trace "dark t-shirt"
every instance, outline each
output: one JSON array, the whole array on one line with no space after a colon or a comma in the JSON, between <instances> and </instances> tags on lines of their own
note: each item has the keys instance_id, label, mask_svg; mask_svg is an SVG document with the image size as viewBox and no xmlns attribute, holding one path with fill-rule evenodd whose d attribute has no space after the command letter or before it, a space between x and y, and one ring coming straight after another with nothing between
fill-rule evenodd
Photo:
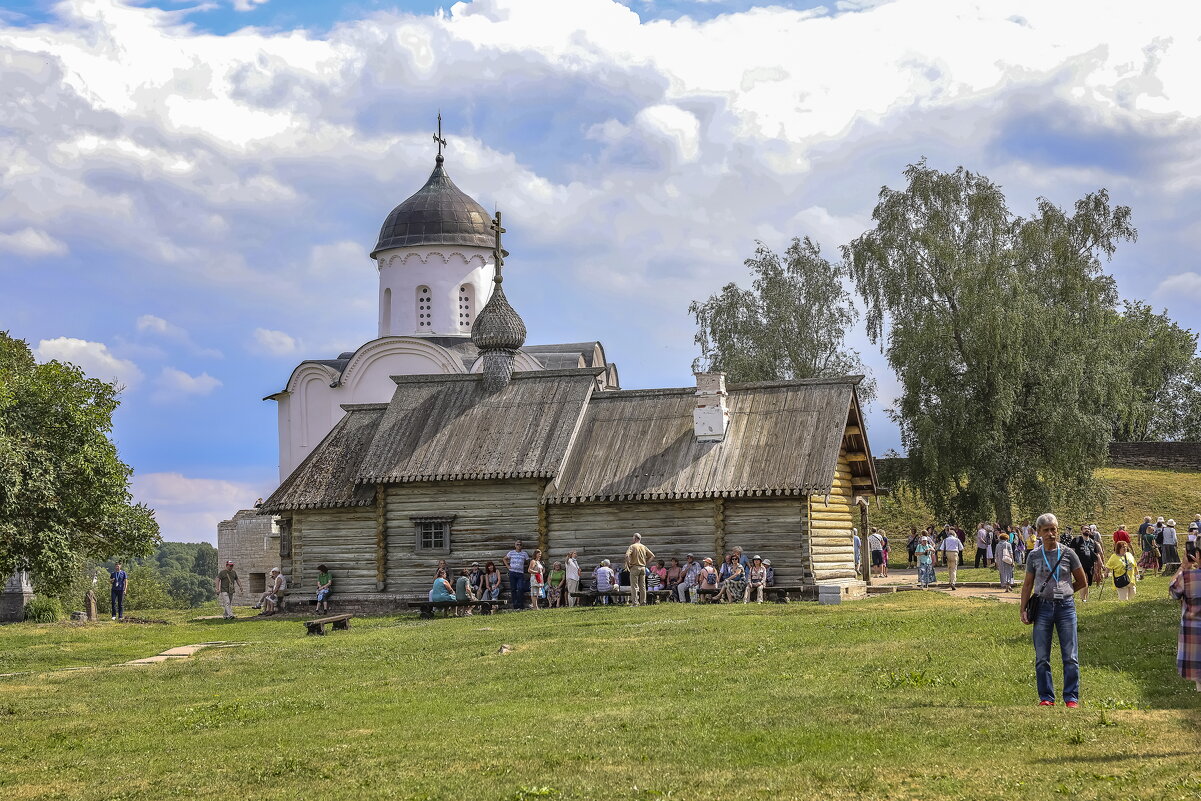
<instances>
[{"instance_id":1,"label":"dark t-shirt","mask_svg":"<svg viewBox=\"0 0 1201 801\"><path fill-rule=\"evenodd\" d=\"M112 575L112 588L120 592L125 592L127 581L127 573L123 570L117 570Z\"/></svg>"},{"instance_id":2,"label":"dark t-shirt","mask_svg":"<svg viewBox=\"0 0 1201 801\"><path fill-rule=\"evenodd\" d=\"M232 595L234 592L235 583L239 580L236 571L226 569L219 572L217 576L220 588L220 592Z\"/></svg>"},{"instance_id":3,"label":"dark t-shirt","mask_svg":"<svg viewBox=\"0 0 1201 801\"><path fill-rule=\"evenodd\" d=\"M1052 600L1057 589L1071 598L1074 592L1072 588L1072 573L1077 569L1082 568L1081 560L1073 550L1060 544L1058 551L1047 552L1040 548L1032 552L1026 563L1026 573L1034 575L1032 594L1036 593L1043 587L1040 597L1045 600ZM1047 580L1054 574L1057 580ZM1062 557L1055 571L1057 561Z\"/></svg>"}]
</instances>

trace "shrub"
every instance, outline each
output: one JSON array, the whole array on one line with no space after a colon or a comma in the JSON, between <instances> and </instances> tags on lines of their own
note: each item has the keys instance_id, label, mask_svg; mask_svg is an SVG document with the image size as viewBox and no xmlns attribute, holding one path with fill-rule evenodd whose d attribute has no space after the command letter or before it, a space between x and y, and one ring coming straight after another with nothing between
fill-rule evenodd
<instances>
[{"instance_id":1,"label":"shrub","mask_svg":"<svg viewBox=\"0 0 1201 801\"><path fill-rule=\"evenodd\" d=\"M58 621L63 615L62 605L56 598L47 598L35 597L25 604L24 611L24 618L27 622L42 623L52 623Z\"/></svg>"}]
</instances>

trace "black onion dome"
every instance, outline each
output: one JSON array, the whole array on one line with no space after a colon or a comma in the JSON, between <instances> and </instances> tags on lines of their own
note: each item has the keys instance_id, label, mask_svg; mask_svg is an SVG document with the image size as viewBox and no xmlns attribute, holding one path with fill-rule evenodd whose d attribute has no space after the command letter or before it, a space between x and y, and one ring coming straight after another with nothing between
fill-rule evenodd
<instances>
[{"instance_id":1,"label":"black onion dome","mask_svg":"<svg viewBox=\"0 0 1201 801\"><path fill-rule=\"evenodd\" d=\"M391 211L381 229L378 241L371 254L373 259L379 251L391 248L430 245L454 245L493 248L494 238L489 225L490 219L483 207L453 184L443 167L443 158L438 155L436 167L423 187Z\"/></svg>"},{"instance_id":2,"label":"black onion dome","mask_svg":"<svg viewBox=\"0 0 1201 801\"><path fill-rule=\"evenodd\" d=\"M471 341L480 351L495 350L517 351L525 342L527 331L523 321L507 300L499 281L490 298L478 315L472 327Z\"/></svg>"}]
</instances>

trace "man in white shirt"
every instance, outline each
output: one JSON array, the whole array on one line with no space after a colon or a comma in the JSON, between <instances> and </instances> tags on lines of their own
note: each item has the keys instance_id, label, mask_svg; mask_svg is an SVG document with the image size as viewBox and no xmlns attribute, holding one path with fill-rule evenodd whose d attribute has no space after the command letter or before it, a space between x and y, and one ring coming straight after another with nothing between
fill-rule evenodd
<instances>
[{"instance_id":1,"label":"man in white shirt","mask_svg":"<svg viewBox=\"0 0 1201 801\"><path fill-rule=\"evenodd\" d=\"M580 568L577 559L577 551L573 550L568 553L568 557L565 564L567 589L568 595L568 606L574 606L578 603L574 595L579 592Z\"/></svg>"},{"instance_id":2,"label":"man in white shirt","mask_svg":"<svg viewBox=\"0 0 1201 801\"><path fill-rule=\"evenodd\" d=\"M880 577L884 577L884 539L878 532L878 530L873 528L867 539L868 546L870 553L871 564L874 574Z\"/></svg>"},{"instance_id":3,"label":"man in white shirt","mask_svg":"<svg viewBox=\"0 0 1201 801\"><path fill-rule=\"evenodd\" d=\"M951 590L956 590L957 572L957 568L960 561L960 555L963 550L963 543L952 533L944 539L939 546L939 550L942 551L949 574L949 582Z\"/></svg>"},{"instance_id":4,"label":"man in white shirt","mask_svg":"<svg viewBox=\"0 0 1201 801\"><path fill-rule=\"evenodd\" d=\"M988 548L990 543L991 533L988 527L982 524L976 533L976 550L974 564L976 568L981 568L981 561L984 561L984 567L988 567Z\"/></svg>"},{"instance_id":5,"label":"man in white shirt","mask_svg":"<svg viewBox=\"0 0 1201 801\"><path fill-rule=\"evenodd\" d=\"M610 566L610 560L604 559L600 564L595 571L595 575L596 589L598 593L604 593L612 591L616 584L616 575ZM600 601L605 604L609 603L609 596L601 596Z\"/></svg>"},{"instance_id":6,"label":"man in white shirt","mask_svg":"<svg viewBox=\"0 0 1201 801\"><path fill-rule=\"evenodd\" d=\"M521 540L516 540L513 550L507 553L504 560L508 571L511 596L511 609L518 610L525 608L525 595L528 590L528 578L525 571L530 555L525 551Z\"/></svg>"}]
</instances>

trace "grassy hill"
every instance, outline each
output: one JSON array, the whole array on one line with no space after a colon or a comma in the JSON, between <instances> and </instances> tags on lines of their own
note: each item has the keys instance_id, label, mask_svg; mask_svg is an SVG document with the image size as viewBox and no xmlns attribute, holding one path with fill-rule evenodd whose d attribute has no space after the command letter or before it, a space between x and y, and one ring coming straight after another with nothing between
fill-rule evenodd
<instances>
[{"instance_id":1,"label":"grassy hill","mask_svg":"<svg viewBox=\"0 0 1201 801\"><path fill-rule=\"evenodd\" d=\"M1082 709L1036 709L1029 630L1017 621L1015 605L932 593L903 593L830 608L810 604L569 610L425 621L402 615L358 620L350 631L306 638L297 620L187 621L183 612L166 612L170 625L13 625L0 627L0 672L33 671L0 679L0 784L8 797L90 799L195 797L353 799L597 799L1049 799L1195 798L1201 791L1195 748L1201 717L1201 696L1174 674L1177 606L1165 598L1166 579L1146 581L1136 601L1120 605L1110 597L1081 607ZM142 667L102 667L172 647L212 640L246 641L240 648L204 651L189 660Z\"/></svg>"},{"instance_id":2,"label":"grassy hill","mask_svg":"<svg viewBox=\"0 0 1201 801\"><path fill-rule=\"evenodd\" d=\"M1175 518L1182 533L1195 514L1201 513L1201 472L1187 472L1156 469L1107 468L1099 471L1097 475L1107 490L1108 498L1103 506L1083 515L1059 515L1061 524L1078 528L1081 523L1096 523L1103 534L1112 533L1120 523L1137 527L1145 515ZM911 494L901 490L893 497L881 499L879 508L873 505L870 514L872 525L882 526L889 532L908 531L911 526L921 528L936 522L931 511Z\"/></svg>"}]
</instances>

